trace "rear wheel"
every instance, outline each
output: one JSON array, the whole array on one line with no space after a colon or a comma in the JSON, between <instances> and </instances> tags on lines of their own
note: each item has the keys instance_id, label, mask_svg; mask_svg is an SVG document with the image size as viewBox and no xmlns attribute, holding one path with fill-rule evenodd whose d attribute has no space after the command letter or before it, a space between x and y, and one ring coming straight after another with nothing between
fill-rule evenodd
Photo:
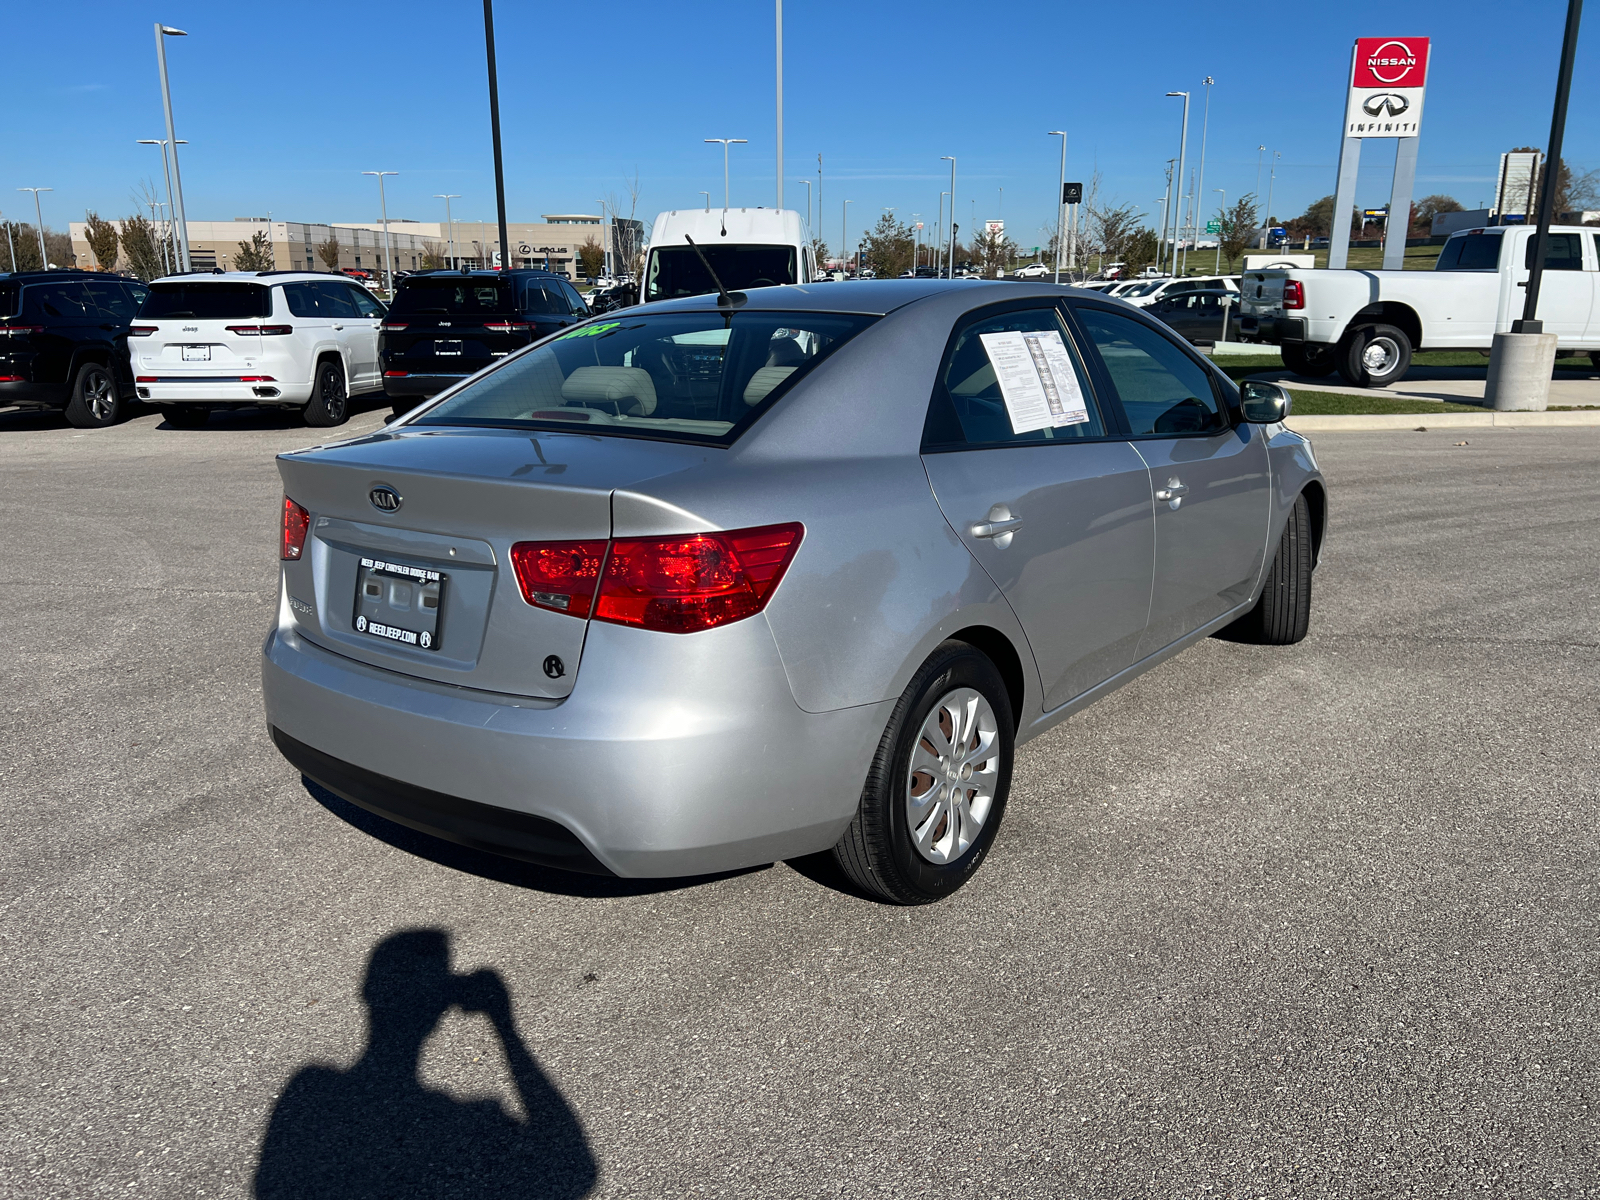
<instances>
[{"instance_id":1,"label":"rear wheel","mask_svg":"<svg viewBox=\"0 0 1600 1200\"><path fill-rule=\"evenodd\" d=\"M1284 365L1296 374L1309 377L1324 377L1333 373L1337 368L1335 348L1324 344L1310 343L1284 344L1281 348Z\"/></svg>"},{"instance_id":2,"label":"rear wheel","mask_svg":"<svg viewBox=\"0 0 1600 1200\"><path fill-rule=\"evenodd\" d=\"M1590 351L1588 355L1592 365L1596 370L1600 370L1600 351Z\"/></svg>"},{"instance_id":3,"label":"rear wheel","mask_svg":"<svg viewBox=\"0 0 1600 1200\"><path fill-rule=\"evenodd\" d=\"M1006 687L992 661L968 644L946 641L916 673L897 704L870 769L856 816L833 852L838 865L859 888L890 903L911 905L938 901L961 887L979 867L996 835L1008 794L1014 746L1014 722Z\"/></svg>"},{"instance_id":4,"label":"rear wheel","mask_svg":"<svg viewBox=\"0 0 1600 1200\"><path fill-rule=\"evenodd\" d=\"M1305 495L1297 497L1284 529L1262 593L1255 607L1244 617L1227 627L1225 634L1232 640L1271 645L1289 645L1302 640L1308 632L1313 576L1313 545L1309 507Z\"/></svg>"},{"instance_id":5,"label":"rear wheel","mask_svg":"<svg viewBox=\"0 0 1600 1200\"><path fill-rule=\"evenodd\" d=\"M208 422L211 410L208 406L189 404L161 405L159 409L166 423L172 426L182 428L195 428L203 426Z\"/></svg>"},{"instance_id":6,"label":"rear wheel","mask_svg":"<svg viewBox=\"0 0 1600 1200\"><path fill-rule=\"evenodd\" d=\"M107 367L90 361L80 366L74 378L70 398L64 413L68 422L76 428L100 428L116 423L122 415L122 406L115 378Z\"/></svg>"},{"instance_id":7,"label":"rear wheel","mask_svg":"<svg viewBox=\"0 0 1600 1200\"><path fill-rule=\"evenodd\" d=\"M1403 377L1410 366L1412 355L1412 346L1407 333L1391 325L1375 324L1352 330L1339 342L1336 352L1336 362L1339 372L1348 383L1359 387L1382 387Z\"/></svg>"},{"instance_id":8,"label":"rear wheel","mask_svg":"<svg viewBox=\"0 0 1600 1200\"><path fill-rule=\"evenodd\" d=\"M312 398L303 411L303 419L307 425L319 427L337 426L344 423L348 415L348 399L343 368L337 360L327 359L318 364Z\"/></svg>"}]
</instances>

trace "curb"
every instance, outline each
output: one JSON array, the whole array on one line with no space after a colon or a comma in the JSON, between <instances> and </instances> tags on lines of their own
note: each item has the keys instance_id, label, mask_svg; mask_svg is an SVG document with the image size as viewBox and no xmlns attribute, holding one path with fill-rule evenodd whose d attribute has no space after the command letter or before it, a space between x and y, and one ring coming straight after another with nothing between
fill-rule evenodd
<instances>
[{"instance_id":1,"label":"curb","mask_svg":"<svg viewBox=\"0 0 1600 1200\"><path fill-rule=\"evenodd\" d=\"M1290 430L1301 433L1347 431L1485 428L1600 426L1600 410L1537 412L1490 411L1479 413L1427 413L1344 415L1291 415L1284 423Z\"/></svg>"}]
</instances>

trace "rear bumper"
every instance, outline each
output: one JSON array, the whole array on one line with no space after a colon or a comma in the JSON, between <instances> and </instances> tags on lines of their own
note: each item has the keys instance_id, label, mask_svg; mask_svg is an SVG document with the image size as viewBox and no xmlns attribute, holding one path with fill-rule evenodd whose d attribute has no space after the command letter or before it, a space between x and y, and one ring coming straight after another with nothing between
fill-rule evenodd
<instances>
[{"instance_id":1,"label":"rear bumper","mask_svg":"<svg viewBox=\"0 0 1600 1200\"><path fill-rule=\"evenodd\" d=\"M1241 337L1268 343L1301 342L1306 341L1306 319L1298 317L1260 317L1242 314L1238 323Z\"/></svg>"},{"instance_id":2,"label":"rear bumper","mask_svg":"<svg viewBox=\"0 0 1600 1200\"><path fill-rule=\"evenodd\" d=\"M0 383L0 406L18 405L41 406L60 408L65 407L69 399L70 387L67 383L42 383L8 381Z\"/></svg>"},{"instance_id":3,"label":"rear bumper","mask_svg":"<svg viewBox=\"0 0 1600 1200\"><path fill-rule=\"evenodd\" d=\"M154 403L306 404L312 396L311 382L287 382L278 377L270 381L245 383L226 376L209 377L186 380L165 376L158 382L140 382L136 384L138 398Z\"/></svg>"},{"instance_id":4,"label":"rear bumper","mask_svg":"<svg viewBox=\"0 0 1600 1200\"><path fill-rule=\"evenodd\" d=\"M287 757L303 772L356 803L412 827L481 849L576 870L596 869L575 853L558 863L551 849L570 837L604 870L624 877L674 877L730 870L813 853L833 846L851 819L893 701L819 714L806 713L796 704L766 621L760 616L704 633L680 636L591 623L574 691L562 701L505 696L429 682L356 662L312 644L298 633L286 604L262 651L266 717Z\"/></svg>"},{"instance_id":5,"label":"rear bumper","mask_svg":"<svg viewBox=\"0 0 1600 1200\"><path fill-rule=\"evenodd\" d=\"M468 377L467 373L436 373L432 374L409 374L397 377L384 376L384 394L393 399L410 399L430 397Z\"/></svg>"}]
</instances>

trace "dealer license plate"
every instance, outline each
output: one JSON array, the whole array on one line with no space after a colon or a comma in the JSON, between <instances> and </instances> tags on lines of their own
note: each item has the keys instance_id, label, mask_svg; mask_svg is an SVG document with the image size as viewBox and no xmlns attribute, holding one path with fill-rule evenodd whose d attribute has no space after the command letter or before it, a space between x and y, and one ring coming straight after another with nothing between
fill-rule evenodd
<instances>
[{"instance_id":1,"label":"dealer license plate","mask_svg":"<svg viewBox=\"0 0 1600 1200\"><path fill-rule=\"evenodd\" d=\"M359 561L353 621L356 633L401 645L429 651L438 650L440 634L439 625L446 575L438 571L364 556Z\"/></svg>"},{"instance_id":2,"label":"dealer license plate","mask_svg":"<svg viewBox=\"0 0 1600 1200\"><path fill-rule=\"evenodd\" d=\"M461 340L440 340L434 342L435 354L441 356L461 356L463 352Z\"/></svg>"},{"instance_id":3,"label":"dealer license plate","mask_svg":"<svg viewBox=\"0 0 1600 1200\"><path fill-rule=\"evenodd\" d=\"M198 346L182 346L182 360L187 362L192 361L211 361L211 348L208 344Z\"/></svg>"}]
</instances>

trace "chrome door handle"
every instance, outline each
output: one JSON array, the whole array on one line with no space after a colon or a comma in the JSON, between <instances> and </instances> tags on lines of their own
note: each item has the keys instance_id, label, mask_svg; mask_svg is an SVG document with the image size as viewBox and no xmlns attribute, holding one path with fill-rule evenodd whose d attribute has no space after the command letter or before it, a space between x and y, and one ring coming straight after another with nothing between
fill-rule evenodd
<instances>
[{"instance_id":1,"label":"chrome door handle","mask_svg":"<svg viewBox=\"0 0 1600 1200\"><path fill-rule=\"evenodd\" d=\"M332 328L337 331L343 331L344 326L340 324L333 324Z\"/></svg>"},{"instance_id":2,"label":"chrome door handle","mask_svg":"<svg viewBox=\"0 0 1600 1200\"><path fill-rule=\"evenodd\" d=\"M1012 533L1022 525L1021 518L1011 517L1006 519L993 520L972 524L970 531L972 536L976 538L985 539L995 538Z\"/></svg>"},{"instance_id":3,"label":"chrome door handle","mask_svg":"<svg viewBox=\"0 0 1600 1200\"><path fill-rule=\"evenodd\" d=\"M1170 502L1174 508L1181 502L1181 498L1190 490L1176 478L1170 478L1166 487L1155 490L1155 500L1163 502Z\"/></svg>"}]
</instances>

